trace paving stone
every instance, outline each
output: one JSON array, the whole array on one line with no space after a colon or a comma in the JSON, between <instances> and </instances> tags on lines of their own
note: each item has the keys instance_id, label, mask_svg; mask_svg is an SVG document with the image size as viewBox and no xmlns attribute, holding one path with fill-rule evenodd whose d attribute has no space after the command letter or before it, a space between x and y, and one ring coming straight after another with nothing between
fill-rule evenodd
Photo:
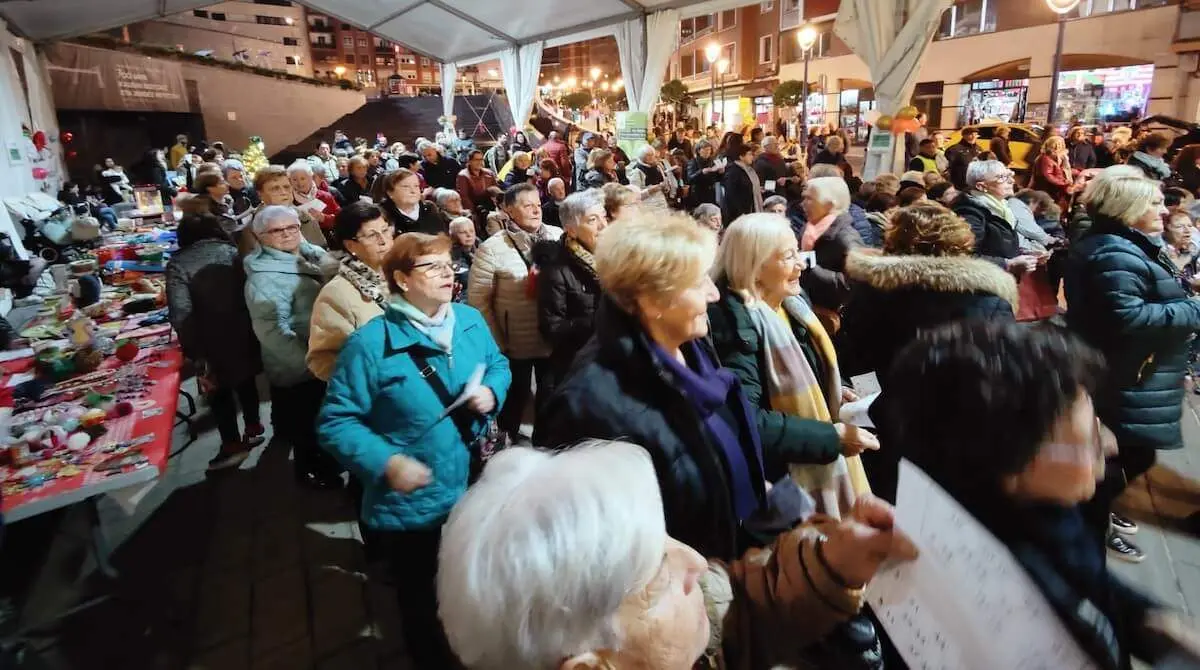
<instances>
[{"instance_id":1,"label":"paving stone","mask_svg":"<svg viewBox=\"0 0 1200 670\"><path fill-rule=\"evenodd\" d=\"M301 554L298 527L291 518L282 518L276 523L259 524L253 536L251 555L254 566L254 576L260 577L280 570L299 565Z\"/></svg>"},{"instance_id":2,"label":"paving stone","mask_svg":"<svg viewBox=\"0 0 1200 670\"><path fill-rule=\"evenodd\" d=\"M236 525L222 525L215 529L211 541L205 566L205 572L217 572L241 566L249 566L251 562L251 550L254 543L253 532L245 523Z\"/></svg>"},{"instance_id":3,"label":"paving stone","mask_svg":"<svg viewBox=\"0 0 1200 670\"><path fill-rule=\"evenodd\" d=\"M255 658L301 639L306 639L309 632L307 598L302 572L298 565L278 572L255 583L253 587L252 653Z\"/></svg>"},{"instance_id":4,"label":"paving stone","mask_svg":"<svg viewBox=\"0 0 1200 670\"><path fill-rule=\"evenodd\" d=\"M209 578L202 581L196 616L194 647L198 649L204 649L230 639L245 636L249 633L250 621L251 587L246 573L233 572Z\"/></svg>"},{"instance_id":5,"label":"paving stone","mask_svg":"<svg viewBox=\"0 0 1200 670\"><path fill-rule=\"evenodd\" d=\"M243 670L249 668L248 639L243 637L231 640L217 647L208 650L198 655L189 666L189 670Z\"/></svg>"},{"instance_id":6,"label":"paving stone","mask_svg":"<svg viewBox=\"0 0 1200 670\"><path fill-rule=\"evenodd\" d=\"M386 656L380 660L379 666L380 670L415 670L415 666L409 655L402 653Z\"/></svg>"},{"instance_id":7,"label":"paving stone","mask_svg":"<svg viewBox=\"0 0 1200 670\"><path fill-rule=\"evenodd\" d=\"M362 581L356 575L333 573L309 581L312 597L312 624L314 647L319 657L340 648L354 641L372 637L366 614Z\"/></svg>"},{"instance_id":8,"label":"paving stone","mask_svg":"<svg viewBox=\"0 0 1200 670\"><path fill-rule=\"evenodd\" d=\"M253 670L293 670L312 667L313 658L310 639L306 636L260 656L254 656L251 666Z\"/></svg>"},{"instance_id":9,"label":"paving stone","mask_svg":"<svg viewBox=\"0 0 1200 670\"><path fill-rule=\"evenodd\" d=\"M361 572L366 569L363 547L354 530L355 522L346 520L327 522L308 522L301 534L303 549L304 561L316 573L328 572L327 568L334 568L338 571Z\"/></svg>"},{"instance_id":10,"label":"paving stone","mask_svg":"<svg viewBox=\"0 0 1200 670\"><path fill-rule=\"evenodd\" d=\"M1107 562L1112 572L1129 582L1137 585L1143 592L1170 606L1182 609L1184 604L1179 585L1171 560L1171 555L1162 529L1143 523L1140 532L1131 539L1147 554L1145 560L1138 564L1132 564L1111 557Z\"/></svg>"},{"instance_id":11,"label":"paving stone","mask_svg":"<svg viewBox=\"0 0 1200 670\"><path fill-rule=\"evenodd\" d=\"M379 667L378 660L378 654L370 642L361 641L343 647L319 661L316 667L320 670L375 670Z\"/></svg>"}]
</instances>

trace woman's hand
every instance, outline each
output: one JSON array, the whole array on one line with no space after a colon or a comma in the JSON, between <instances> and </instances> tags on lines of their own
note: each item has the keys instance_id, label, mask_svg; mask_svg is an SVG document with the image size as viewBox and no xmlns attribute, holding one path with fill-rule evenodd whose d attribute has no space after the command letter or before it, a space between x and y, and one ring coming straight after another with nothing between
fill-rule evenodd
<instances>
[{"instance_id":1,"label":"woman's hand","mask_svg":"<svg viewBox=\"0 0 1200 670\"><path fill-rule=\"evenodd\" d=\"M866 450L877 450L881 447L878 439L869 432L851 424L839 423L834 424L845 456L855 456Z\"/></svg>"},{"instance_id":2,"label":"woman's hand","mask_svg":"<svg viewBox=\"0 0 1200 670\"><path fill-rule=\"evenodd\" d=\"M918 556L918 550L909 538L894 528L894 508L868 493L858 498L849 516L827 531L823 551L826 566L845 584L856 587L864 585L874 576L883 562L888 559L913 560Z\"/></svg>"},{"instance_id":3,"label":"woman's hand","mask_svg":"<svg viewBox=\"0 0 1200 670\"><path fill-rule=\"evenodd\" d=\"M841 403L850 403L858 401L860 397L852 388L846 387L842 387L841 394Z\"/></svg>"},{"instance_id":4,"label":"woman's hand","mask_svg":"<svg viewBox=\"0 0 1200 670\"><path fill-rule=\"evenodd\" d=\"M479 414L487 414L493 411L496 406L496 398L493 391L489 387L481 386L475 392L466 402L466 406L473 411Z\"/></svg>"},{"instance_id":5,"label":"woman's hand","mask_svg":"<svg viewBox=\"0 0 1200 670\"><path fill-rule=\"evenodd\" d=\"M387 461L385 471L385 477L389 485L393 490L404 493L409 493L426 486L431 482L431 470L425 465L417 460L401 454L394 454Z\"/></svg>"},{"instance_id":6,"label":"woman's hand","mask_svg":"<svg viewBox=\"0 0 1200 670\"><path fill-rule=\"evenodd\" d=\"M1038 266L1038 257L1030 255L1020 255L1006 261L1006 269L1011 273L1018 275L1028 272L1032 272L1036 270Z\"/></svg>"}]
</instances>

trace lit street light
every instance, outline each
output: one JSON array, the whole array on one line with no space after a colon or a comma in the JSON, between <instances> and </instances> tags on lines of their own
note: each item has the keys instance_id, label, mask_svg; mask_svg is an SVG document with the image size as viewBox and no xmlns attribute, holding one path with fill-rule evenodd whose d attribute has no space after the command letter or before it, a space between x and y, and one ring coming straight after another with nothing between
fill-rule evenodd
<instances>
[{"instance_id":1,"label":"lit street light","mask_svg":"<svg viewBox=\"0 0 1200 670\"><path fill-rule=\"evenodd\" d=\"M705 50L705 56L707 61L710 65L710 78L711 82L710 89L710 113L715 113L716 74L715 68L713 66L720 56L721 52L721 47L715 43L710 43Z\"/></svg>"},{"instance_id":2,"label":"lit street light","mask_svg":"<svg viewBox=\"0 0 1200 670\"><path fill-rule=\"evenodd\" d=\"M1057 36L1056 49L1054 57L1050 96L1047 113L1047 127L1052 126L1055 121L1059 84L1066 20L1066 14L1071 11L1079 4L1080 0L1046 0L1048 7L1057 14Z\"/></svg>"},{"instance_id":3,"label":"lit street light","mask_svg":"<svg viewBox=\"0 0 1200 670\"><path fill-rule=\"evenodd\" d=\"M343 65L339 65L334 68L335 74L340 78L346 73L346 69Z\"/></svg>"},{"instance_id":4,"label":"lit street light","mask_svg":"<svg viewBox=\"0 0 1200 670\"><path fill-rule=\"evenodd\" d=\"M600 74L601 72L600 68L596 67L592 67L590 71L592 81L593 80L599 79Z\"/></svg>"},{"instance_id":5,"label":"lit street light","mask_svg":"<svg viewBox=\"0 0 1200 670\"><path fill-rule=\"evenodd\" d=\"M618 79L614 82L613 86L613 90L619 90L624 87L623 86L623 79Z\"/></svg>"},{"instance_id":6,"label":"lit street light","mask_svg":"<svg viewBox=\"0 0 1200 670\"><path fill-rule=\"evenodd\" d=\"M576 77L572 76L573 77L569 77L565 83L566 87L572 89L576 88L578 82L577 81Z\"/></svg>"},{"instance_id":7,"label":"lit street light","mask_svg":"<svg viewBox=\"0 0 1200 670\"><path fill-rule=\"evenodd\" d=\"M811 24L807 24L797 32L798 45L804 54L804 70L803 75L801 120L800 127L802 131L800 139L803 147L807 147L808 132L807 105L809 94L809 63L811 55L811 50L817 40L817 31Z\"/></svg>"},{"instance_id":8,"label":"lit street light","mask_svg":"<svg viewBox=\"0 0 1200 670\"><path fill-rule=\"evenodd\" d=\"M602 82L601 87L602 91L608 91L609 89L609 83L607 82Z\"/></svg>"},{"instance_id":9,"label":"lit street light","mask_svg":"<svg viewBox=\"0 0 1200 670\"><path fill-rule=\"evenodd\" d=\"M497 70L493 69L488 69L487 71L487 75L491 78L495 78L499 75L498 74Z\"/></svg>"}]
</instances>

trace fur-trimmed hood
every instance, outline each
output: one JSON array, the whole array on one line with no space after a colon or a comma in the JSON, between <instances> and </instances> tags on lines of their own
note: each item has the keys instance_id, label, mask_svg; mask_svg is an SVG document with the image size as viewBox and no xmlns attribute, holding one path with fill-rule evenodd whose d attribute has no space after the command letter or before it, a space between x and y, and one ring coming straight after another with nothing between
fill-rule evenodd
<instances>
[{"instance_id":1,"label":"fur-trimmed hood","mask_svg":"<svg viewBox=\"0 0 1200 670\"><path fill-rule=\"evenodd\" d=\"M918 288L947 293L970 293L981 292L993 294L1005 300L1016 310L1018 302L1018 291L1015 278L991 262L969 257L939 257L908 255L899 256L877 255L853 252L847 257L845 272L851 279L865 283L881 291L891 291L908 288Z\"/></svg>"}]
</instances>

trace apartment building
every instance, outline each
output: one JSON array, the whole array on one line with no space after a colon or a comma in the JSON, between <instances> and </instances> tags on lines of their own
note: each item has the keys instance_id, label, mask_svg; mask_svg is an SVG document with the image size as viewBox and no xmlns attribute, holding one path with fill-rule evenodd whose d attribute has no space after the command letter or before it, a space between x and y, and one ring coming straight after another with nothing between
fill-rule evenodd
<instances>
[{"instance_id":1,"label":"apartment building","mask_svg":"<svg viewBox=\"0 0 1200 670\"><path fill-rule=\"evenodd\" d=\"M541 67L541 83L554 83L574 78L580 82L590 80L592 70L596 69L600 74L601 81L608 80L614 81L621 77L618 49L614 37L608 36L544 49Z\"/></svg>"},{"instance_id":2,"label":"apartment building","mask_svg":"<svg viewBox=\"0 0 1200 670\"><path fill-rule=\"evenodd\" d=\"M128 36L132 42L172 47L190 53L208 55L216 59L240 62L303 76L313 76L313 68L304 21L304 8L286 0L234 0L127 26Z\"/></svg>"}]
</instances>

